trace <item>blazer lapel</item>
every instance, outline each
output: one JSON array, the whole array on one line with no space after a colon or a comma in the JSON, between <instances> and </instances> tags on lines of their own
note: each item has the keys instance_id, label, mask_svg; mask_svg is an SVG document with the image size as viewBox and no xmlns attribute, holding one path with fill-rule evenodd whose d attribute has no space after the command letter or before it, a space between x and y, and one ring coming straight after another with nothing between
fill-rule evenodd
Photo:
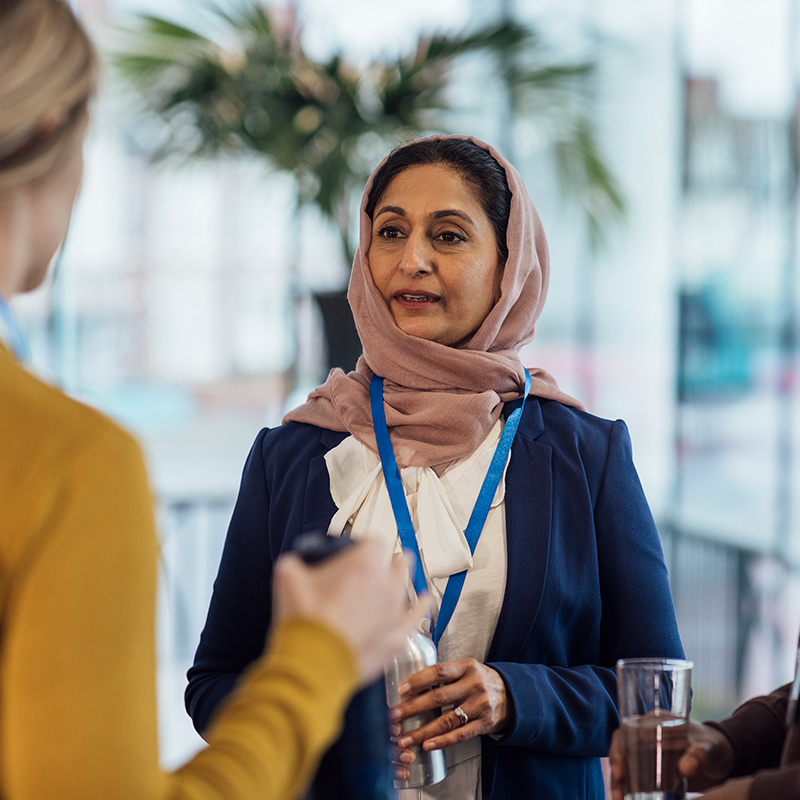
<instances>
[{"instance_id":1,"label":"blazer lapel","mask_svg":"<svg viewBox=\"0 0 800 800\"><path fill-rule=\"evenodd\" d=\"M544 428L540 405L532 396L526 402L525 412L512 447L511 458L506 475L506 499L507 575L504 601L486 661L516 661L535 624L542 598L547 573L551 531L552 493L552 451L550 446L534 441Z\"/></svg>"},{"instance_id":2,"label":"blazer lapel","mask_svg":"<svg viewBox=\"0 0 800 800\"><path fill-rule=\"evenodd\" d=\"M347 432L338 432L325 429L321 433L320 444L324 449L322 453L312 459L309 465L308 477L304 500L303 533L316 532L326 533L331 520L337 510L336 506L331 496L330 489L329 475L324 457L327 452L335 447L349 435Z\"/></svg>"}]
</instances>

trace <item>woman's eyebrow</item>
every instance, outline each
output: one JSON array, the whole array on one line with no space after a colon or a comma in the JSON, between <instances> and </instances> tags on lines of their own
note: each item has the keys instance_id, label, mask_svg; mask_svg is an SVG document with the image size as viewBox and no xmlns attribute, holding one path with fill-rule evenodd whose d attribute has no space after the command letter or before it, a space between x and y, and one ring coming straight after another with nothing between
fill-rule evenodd
<instances>
[{"instance_id":1,"label":"woman's eyebrow","mask_svg":"<svg viewBox=\"0 0 800 800\"><path fill-rule=\"evenodd\" d=\"M435 212L431 216L436 219L453 216L458 217L464 220L474 227L476 225L471 218L463 212L455 209L447 209Z\"/></svg>"},{"instance_id":2,"label":"woman's eyebrow","mask_svg":"<svg viewBox=\"0 0 800 800\"><path fill-rule=\"evenodd\" d=\"M471 218L463 212L455 209L446 209L434 212L430 216L434 219L439 219L454 216L464 220L475 228L475 224ZM396 206L384 206L375 213L375 218L385 213L393 213L403 217L407 216L406 212L403 208Z\"/></svg>"},{"instance_id":3,"label":"woman's eyebrow","mask_svg":"<svg viewBox=\"0 0 800 800\"><path fill-rule=\"evenodd\" d=\"M406 213L404 209L396 206L385 206L375 213L375 218L385 213L394 213L400 216L405 217Z\"/></svg>"}]
</instances>

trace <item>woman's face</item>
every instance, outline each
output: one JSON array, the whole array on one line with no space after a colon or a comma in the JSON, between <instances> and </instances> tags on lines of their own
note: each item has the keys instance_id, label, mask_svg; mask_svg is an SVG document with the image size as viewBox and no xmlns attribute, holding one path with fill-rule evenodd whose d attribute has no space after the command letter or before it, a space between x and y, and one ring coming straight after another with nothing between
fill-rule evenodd
<instances>
[{"instance_id":1,"label":"woman's face","mask_svg":"<svg viewBox=\"0 0 800 800\"><path fill-rule=\"evenodd\" d=\"M38 287L46 277L49 266L68 229L72 210L83 172L82 137L67 159L54 173L38 181L15 188L0 197L0 262L3 266L0 276L0 293L9 296L30 291Z\"/></svg>"},{"instance_id":2,"label":"woman's face","mask_svg":"<svg viewBox=\"0 0 800 800\"><path fill-rule=\"evenodd\" d=\"M450 167L438 164L410 167L395 177L377 203L373 218L372 235L368 257L373 280L388 306L398 327L408 334L450 346L461 343L477 330L500 295L502 269L499 265L495 232L472 188Z\"/></svg>"},{"instance_id":3,"label":"woman's face","mask_svg":"<svg viewBox=\"0 0 800 800\"><path fill-rule=\"evenodd\" d=\"M82 146L75 149L69 160L57 173L31 191L31 205L33 226L26 279L21 291L29 291L38 287L47 275L48 268L55 254L65 238L69 225L73 208L83 173L83 156Z\"/></svg>"}]
</instances>

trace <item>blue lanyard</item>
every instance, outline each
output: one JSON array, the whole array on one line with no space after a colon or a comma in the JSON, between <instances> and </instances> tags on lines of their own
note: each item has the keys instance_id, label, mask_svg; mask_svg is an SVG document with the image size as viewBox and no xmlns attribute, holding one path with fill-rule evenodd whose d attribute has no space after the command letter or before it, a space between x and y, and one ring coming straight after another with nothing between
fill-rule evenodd
<instances>
[{"instance_id":1,"label":"blue lanyard","mask_svg":"<svg viewBox=\"0 0 800 800\"><path fill-rule=\"evenodd\" d=\"M0 321L8 334L9 344L12 351L20 362L24 363L30 361L30 352L26 337L21 328L4 297L0 294Z\"/></svg>"},{"instance_id":2,"label":"blue lanyard","mask_svg":"<svg viewBox=\"0 0 800 800\"><path fill-rule=\"evenodd\" d=\"M420 553L386 423L383 399L383 378L373 374L371 381L370 394L374 430L385 479L402 546L413 551L416 558L416 565L412 578L417 595L427 591ZM479 493L464 534L473 555L475 551L506 463L523 411L525 400L530 390L531 383L530 374L525 370L525 389L521 404L509 415ZM433 635L434 643L438 643L455 609L463 587L467 570L449 576Z\"/></svg>"}]
</instances>

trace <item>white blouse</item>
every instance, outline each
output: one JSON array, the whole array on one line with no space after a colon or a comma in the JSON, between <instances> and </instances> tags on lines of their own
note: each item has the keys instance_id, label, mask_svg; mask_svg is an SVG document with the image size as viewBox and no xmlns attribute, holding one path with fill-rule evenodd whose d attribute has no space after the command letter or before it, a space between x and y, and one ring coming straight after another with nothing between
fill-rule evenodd
<instances>
[{"instance_id":1,"label":"white blouse","mask_svg":"<svg viewBox=\"0 0 800 800\"><path fill-rule=\"evenodd\" d=\"M503 421L499 420L473 454L444 465L403 468L400 472L429 591L435 623L449 575L469 569L456 609L438 645L439 661L449 661L471 657L485 662L501 609L506 584L505 469L499 484L474 555L470 554L464 532L503 429ZM354 538L371 538L391 541L396 554L403 553L378 455L350 435L325 456L329 474L331 495L339 510L332 519L328 533L336 536L346 532ZM474 800L480 797L480 738L476 737L445 751L448 768L447 778L439 784L423 789L403 790L398 793L400 800L426 800L436 798L451 800ZM408 583L410 596L415 595L410 575Z\"/></svg>"}]
</instances>

